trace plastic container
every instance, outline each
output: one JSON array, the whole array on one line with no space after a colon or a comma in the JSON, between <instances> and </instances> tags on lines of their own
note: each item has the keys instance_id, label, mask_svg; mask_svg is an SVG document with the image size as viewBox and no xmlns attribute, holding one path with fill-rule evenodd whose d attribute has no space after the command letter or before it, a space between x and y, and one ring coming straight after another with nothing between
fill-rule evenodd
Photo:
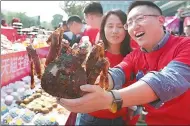
<instances>
[{"instance_id":1,"label":"plastic container","mask_svg":"<svg viewBox=\"0 0 190 126\"><path fill-rule=\"evenodd\" d=\"M82 40L81 44L80 42L81 46L86 46L84 45L88 46L88 51L91 51L92 45L89 39L89 36L84 36L83 35Z\"/></svg>"},{"instance_id":2,"label":"plastic container","mask_svg":"<svg viewBox=\"0 0 190 126\"><path fill-rule=\"evenodd\" d=\"M5 104L9 106L13 103L14 97L10 95L7 95L5 98Z\"/></svg>"}]
</instances>

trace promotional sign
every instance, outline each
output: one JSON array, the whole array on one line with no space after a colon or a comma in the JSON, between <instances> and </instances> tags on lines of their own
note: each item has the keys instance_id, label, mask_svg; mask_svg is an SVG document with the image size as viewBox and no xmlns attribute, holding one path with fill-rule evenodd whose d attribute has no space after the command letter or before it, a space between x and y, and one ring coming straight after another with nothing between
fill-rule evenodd
<instances>
[{"instance_id":1,"label":"promotional sign","mask_svg":"<svg viewBox=\"0 0 190 126\"><path fill-rule=\"evenodd\" d=\"M164 25L168 31L180 32L179 31L179 25L180 19L176 16L170 16L168 17L167 18L166 16Z\"/></svg>"},{"instance_id":2,"label":"promotional sign","mask_svg":"<svg viewBox=\"0 0 190 126\"><path fill-rule=\"evenodd\" d=\"M4 86L12 82L17 81L26 76L29 75L30 69L29 65L29 61L28 54L27 55L26 51L21 52L13 53L9 54L1 55L1 86Z\"/></svg>"},{"instance_id":3,"label":"promotional sign","mask_svg":"<svg viewBox=\"0 0 190 126\"><path fill-rule=\"evenodd\" d=\"M21 51L23 52L16 52L8 54L1 55L1 87L13 82L18 81L22 78L29 75L30 71L30 64L27 52L25 51ZM36 49L37 52L40 58L46 58L47 55L49 50L49 47L43 47L45 48L40 48Z\"/></svg>"}]
</instances>

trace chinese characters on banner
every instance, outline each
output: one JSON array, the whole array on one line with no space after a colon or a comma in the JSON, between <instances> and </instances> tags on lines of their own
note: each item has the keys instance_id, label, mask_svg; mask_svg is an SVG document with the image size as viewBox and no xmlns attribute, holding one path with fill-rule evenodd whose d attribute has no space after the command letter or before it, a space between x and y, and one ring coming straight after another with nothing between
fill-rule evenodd
<instances>
[{"instance_id":1,"label":"chinese characters on banner","mask_svg":"<svg viewBox=\"0 0 190 126\"><path fill-rule=\"evenodd\" d=\"M21 51L23 52L18 52L9 54L1 55L1 86L4 86L12 82L17 81L26 76L29 75L30 69L29 65L29 61L28 54L27 55L26 51Z\"/></svg>"},{"instance_id":2,"label":"chinese characters on banner","mask_svg":"<svg viewBox=\"0 0 190 126\"><path fill-rule=\"evenodd\" d=\"M13 82L18 81L24 77L29 75L30 71L30 65L28 55L26 51L21 51L23 52L18 52L2 55L1 56L1 86L4 86L8 84ZM47 55L49 51L49 47L42 47L44 48L40 48L36 49L37 52L40 58L46 58Z\"/></svg>"}]
</instances>

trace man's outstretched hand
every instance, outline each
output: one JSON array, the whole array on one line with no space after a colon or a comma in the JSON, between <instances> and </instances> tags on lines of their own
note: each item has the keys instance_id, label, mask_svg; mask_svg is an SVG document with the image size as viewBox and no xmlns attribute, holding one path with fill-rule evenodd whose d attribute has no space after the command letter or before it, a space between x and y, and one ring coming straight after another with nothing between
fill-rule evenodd
<instances>
[{"instance_id":1,"label":"man's outstretched hand","mask_svg":"<svg viewBox=\"0 0 190 126\"><path fill-rule=\"evenodd\" d=\"M82 91L88 92L90 93L85 94L83 97L75 99L66 99L62 98L58 100L59 104L66 108L68 110L72 112L88 113L93 112L98 110L109 109L109 108L111 104L113 99L111 93L106 91L103 89L98 85L93 85L85 84L87 85L83 85L80 87Z\"/></svg>"}]
</instances>

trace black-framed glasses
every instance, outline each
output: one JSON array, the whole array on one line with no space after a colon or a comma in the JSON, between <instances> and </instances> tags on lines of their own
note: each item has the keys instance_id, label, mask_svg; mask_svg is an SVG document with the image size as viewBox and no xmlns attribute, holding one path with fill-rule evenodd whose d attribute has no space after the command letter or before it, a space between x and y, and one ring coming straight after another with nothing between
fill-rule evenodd
<instances>
[{"instance_id":1,"label":"black-framed glasses","mask_svg":"<svg viewBox=\"0 0 190 126\"><path fill-rule=\"evenodd\" d=\"M150 16L155 17L162 16L160 15L153 15L149 14L151 15L139 15L132 19L127 20L126 24L124 24L124 29L127 30L129 29L127 28L129 28L133 25L133 21L134 22L137 24L141 23L145 21L146 17Z\"/></svg>"}]
</instances>

